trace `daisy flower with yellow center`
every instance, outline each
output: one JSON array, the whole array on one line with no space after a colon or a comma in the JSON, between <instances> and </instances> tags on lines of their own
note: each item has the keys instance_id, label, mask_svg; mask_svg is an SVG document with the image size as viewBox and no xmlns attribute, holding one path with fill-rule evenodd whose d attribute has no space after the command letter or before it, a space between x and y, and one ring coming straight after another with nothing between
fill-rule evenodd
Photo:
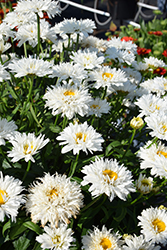
<instances>
[{"instance_id":1,"label":"daisy flower with yellow center","mask_svg":"<svg viewBox=\"0 0 167 250\"><path fill-rule=\"evenodd\" d=\"M17 126L14 121L6 121L8 120L4 118L0 118L0 145L5 145L5 139L7 139L7 140L11 138L13 136L14 136L15 133L18 127Z\"/></svg>"},{"instance_id":2,"label":"daisy flower with yellow center","mask_svg":"<svg viewBox=\"0 0 167 250\"><path fill-rule=\"evenodd\" d=\"M0 221L4 222L5 215L10 218L10 216L12 221L16 221L17 213L18 215L18 210L25 201L24 199L24 195L20 193L22 192L24 188L20 185L23 183L19 180L7 175L5 176L4 177L1 171L0 173Z\"/></svg>"},{"instance_id":3,"label":"daisy flower with yellow center","mask_svg":"<svg viewBox=\"0 0 167 250\"><path fill-rule=\"evenodd\" d=\"M159 111L161 112L158 112L150 114L150 116L146 117L145 120L147 124L148 128L152 130L150 133L150 134L153 138L154 136L159 138L160 139L167 140L167 113L163 111Z\"/></svg>"},{"instance_id":4,"label":"daisy flower with yellow center","mask_svg":"<svg viewBox=\"0 0 167 250\"><path fill-rule=\"evenodd\" d=\"M71 245L71 241L72 242L76 240L72 237L73 232L71 228L68 228L67 230L67 225L63 223L59 223L59 224L58 228L49 226L45 226L44 229L45 233L36 237L36 241L40 243L41 243L41 247L42 249L61 250L68 250Z\"/></svg>"},{"instance_id":5,"label":"daisy flower with yellow center","mask_svg":"<svg viewBox=\"0 0 167 250\"><path fill-rule=\"evenodd\" d=\"M85 250L121 250L121 246L122 242L121 243L120 237L121 237L118 232L116 233L112 232L111 233L112 229L107 230L107 228L103 225L101 232L97 227L96 228L95 226L93 231L90 230L87 235L82 236L82 245L83 243L82 249Z\"/></svg>"},{"instance_id":6,"label":"daisy flower with yellow center","mask_svg":"<svg viewBox=\"0 0 167 250\"><path fill-rule=\"evenodd\" d=\"M87 115L87 116L94 115L97 117L101 117L103 113L105 114L109 113L109 111L111 107L110 107L108 102L105 100L107 99L103 100L102 100L98 97L94 99L92 98L91 102L89 104L89 111Z\"/></svg>"},{"instance_id":7,"label":"daisy flower with yellow center","mask_svg":"<svg viewBox=\"0 0 167 250\"><path fill-rule=\"evenodd\" d=\"M63 85L58 84L55 86L48 87L46 92L43 98L47 101L45 107L47 107L52 110L52 115L62 114L62 116L66 116L68 119L72 119L75 115L76 114L83 116L87 114L89 109L89 102L91 101L91 97L89 93L88 94L88 89L84 88L79 88L74 84L72 85L64 81L63 80Z\"/></svg>"},{"instance_id":8,"label":"daisy flower with yellow center","mask_svg":"<svg viewBox=\"0 0 167 250\"><path fill-rule=\"evenodd\" d=\"M74 123L70 123L69 126L64 129L56 139L63 142L60 143L60 145L65 145L62 149L61 153L66 153L72 150L74 155L79 153L80 150L85 151L83 152L88 153L88 150L91 154L92 153L95 151L102 151L102 147L101 145L104 141L104 140L101 135L102 134L97 133L95 129L91 126L88 125L87 122L82 123L84 124L77 124L79 123L72 124Z\"/></svg>"},{"instance_id":9,"label":"daisy flower with yellow center","mask_svg":"<svg viewBox=\"0 0 167 250\"><path fill-rule=\"evenodd\" d=\"M34 223L41 221L43 227L48 221L51 225L51 227L58 226L58 222L62 222L66 224L70 223L69 219L73 216L75 218L83 204L83 196L81 192L80 186L75 182L71 182L70 179L63 175L62 176L57 173L54 175L50 175L48 172L43 178L39 178L39 180L32 184L29 189L29 193L27 196L26 208L27 212L31 214L31 218Z\"/></svg>"},{"instance_id":10,"label":"daisy flower with yellow center","mask_svg":"<svg viewBox=\"0 0 167 250\"><path fill-rule=\"evenodd\" d=\"M143 194L146 194L151 192L153 188L153 178L149 177L148 178L144 175L140 174L138 180L136 182L136 186L137 190Z\"/></svg>"},{"instance_id":11,"label":"daisy flower with yellow center","mask_svg":"<svg viewBox=\"0 0 167 250\"><path fill-rule=\"evenodd\" d=\"M123 165L119 165L116 159L113 160L103 159L96 158L95 162L93 162L89 165L84 166L81 172L87 175L83 177L83 182L82 180L81 185L85 186L86 185L91 184L89 190L94 198L102 194L106 194L111 202L117 195L121 200L126 200L127 195L131 192L135 192L136 191L133 184L132 175L130 171L125 167Z\"/></svg>"},{"instance_id":12,"label":"daisy flower with yellow center","mask_svg":"<svg viewBox=\"0 0 167 250\"><path fill-rule=\"evenodd\" d=\"M49 141L49 139L45 139L44 141L44 135L42 135L40 134L37 138L34 133L28 133L28 135L25 134L27 133L20 134L22 133L17 132L11 140L8 141L13 145L13 147L11 151L8 151L8 157L12 157L12 162L16 162L24 158L24 159L27 163L30 159L32 162L36 162L35 161L33 157L34 154L38 153L38 150L44 147Z\"/></svg>"},{"instance_id":13,"label":"daisy flower with yellow center","mask_svg":"<svg viewBox=\"0 0 167 250\"><path fill-rule=\"evenodd\" d=\"M165 209L160 209L156 207L157 208L155 208L152 207L142 211L141 216L138 216L139 221L141 221L137 224L142 228L141 232L145 237L146 241L148 241L152 240L153 243L158 243L156 244L162 243L160 244L166 245L167 243L167 213Z\"/></svg>"}]
</instances>

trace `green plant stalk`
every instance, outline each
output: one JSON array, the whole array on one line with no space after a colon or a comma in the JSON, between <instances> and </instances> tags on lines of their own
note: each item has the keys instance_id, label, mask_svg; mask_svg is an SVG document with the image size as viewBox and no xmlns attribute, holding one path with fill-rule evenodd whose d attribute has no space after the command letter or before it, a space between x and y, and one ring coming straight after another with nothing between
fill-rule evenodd
<instances>
[{"instance_id":1,"label":"green plant stalk","mask_svg":"<svg viewBox=\"0 0 167 250\"><path fill-rule=\"evenodd\" d=\"M63 121L62 128L63 129L66 127L68 120L65 114Z\"/></svg>"},{"instance_id":2,"label":"green plant stalk","mask_svg":"<svg viewBox=\"0 0 167 250\"><path fill-rule=\"evenodd\" d=\"M141 192L140 195L134 200L129 204L132 205L138 201L139 199L140 201L140 199L143 195Z\"/></svg>"},{"instance_id":3,"label":"green plant stalk","mask_svg":"<svg viewBox=\"0 0 167 250\"><path fill-rule=\"evenodd\" d=\"M23 47L24 45L24 50L25 58L27 58L27 51L26 42L24 42Z\"/></svg>"},{"instance_id":4,"label":"green plant stalk","mask_svg":"<svg viewBox=\"0 0 167 250\"><path fill-rule=\"evenodd\" d=\"M33 79L34 77L33 76L29 78L29 80L30 86L28 95L27 104L29 102L32 96L31 97L32 93L33 83Z\"/></svg>"},{"instance_id":5,"label":"green plant stalk","mask_svg":"<svg viewBox=\"0 0 167 250\"><path fill-rule=\"evenodd\" d=\"M24 181L27 175L30 170L31 165L31 161L29 159L26 171L23 177L23 181Z\"/></svg>"},{"instance_id":6,"label":"green plant stalk","mask_svg":"<svg viewBox=\"0 0 167 250\"><path fill-rule=\"evenodd\" d=\"M71 163L69 176L72 177L76 169L78 162L79 156L79 152L76 156L75 162L74 160L72 163Z\"/></svg>"},{"instance_id":7,"label":"green plant stalk","mask_svg":"<svg viewBox=\"0 0 167 250\"><path fill-rule=\"evenodd\" d=\"M81 209L81 213L86 210L94 204L101 198L102 194L93 200L87 205L83 208Z\"/></svg>"},{"instance_id":8,"label":"green plant stalk","mask_svg":"<svg viewBox=\"0 0 167 250\"><path fill-rule=\"evenodd\" d=\"M2 65L4 64L1 56L1 52L0 54L0 61Z\"/></svg>"},{"instance_id":9,"label":"green plant stalk","mask_svg":"<svg viewBox=\"0 0 167 250\"><path fill-rule=\"evenodd\" d=\"M75 49L75 53L77 51L79 43L79 32L77 35L77 39Z\"/></svg>"},{"instance_id":10,"label":"green plant stalk","mask_svg":"<svg viewBox=\"0 0 167 250\"><path fill-rule=\"evenodd\" d=\"M38 40L37 49L37 56L39 56L40 50L40 19L38 14L36 12L37 18L37 36Z\"/></svg>"},{"instance_id":11,"label":"green plant stalk","mask_svg":"<svg viewBox=\"0 0 167 250\"><path fill-rule=\"evenodd\" d=\"M132 135L128 146L125 152L122 157L123 158L124 158L130 147L132 143L136 133L136 129L133 129Z\"/></svg>"},{"instance_id":12,"label":"green plant stalk","mask_svg":"<svg viewBox=\"0 0 167 250\"><path fill-rule=\"evenodd\" d=\"M107 86L105 86L105 87L102 94L101 99L104 100L107 92Z\"/></svg>"}]
</instances>

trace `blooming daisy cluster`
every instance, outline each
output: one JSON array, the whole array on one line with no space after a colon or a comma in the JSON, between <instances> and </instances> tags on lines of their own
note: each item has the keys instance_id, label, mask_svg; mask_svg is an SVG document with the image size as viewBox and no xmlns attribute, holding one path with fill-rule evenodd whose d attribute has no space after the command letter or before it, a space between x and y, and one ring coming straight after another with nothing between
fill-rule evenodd
<instances>
[{"instance_id":1,"label":"blooming daisy cluster","mask_svg":"<svg viewBox=\"0 0 167 250\"><path fill-rule=\"evenodd\" d=\"M134 39L122 39L118 37L112 37L109 41L95 37L91 35L96 28L95 22L89 19L65 19L59 23L51 24L48 20L60 15L61 10L59 2L51 0L18 0L13 10L6 14L0 26L0 165L0 220L2 229L0 244L1 248L19 249L41 249L64 250L72 249L95 250L158 250L167 245L167 210L164 206L166 201L167 159L167 121L166 94L167 86L165 62L146 53L139 58L138 48Z\"/></svg>"}]
</instances>

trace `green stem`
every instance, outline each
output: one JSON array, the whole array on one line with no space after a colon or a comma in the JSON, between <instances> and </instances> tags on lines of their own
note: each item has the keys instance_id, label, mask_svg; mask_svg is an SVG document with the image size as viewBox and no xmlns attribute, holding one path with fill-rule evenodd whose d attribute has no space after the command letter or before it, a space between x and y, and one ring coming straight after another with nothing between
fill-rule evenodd
<instances>
[{"instance_id":1,"label":"green stem","mask_svg":"<svg viewBox=\"0 0 167 250\"><path fill-rule=\"evenodd\" d=\"M56 126L59 116L60 115L56 115L55 122L54 121L54 126Z\"/></svg>"},{"instance_id":2,"label":"green stem","mask_svg":"<svg viewBox=\"0 0 167 250\"><path fill-rule=\"evenodd\" d=\"M77 35L77 39L75 49L75 53L77 51L79 43L79 32Z\"/></svg>"},{"instance_id":3,"label":"green stem","mask_svg":"<svg viewBox=\"0 0 167 250\"><path fill-rule=\"evenodd\" d=\"M30 95L32 95L33 81L33 77L30 77L29 80L30 85L29 90L28 96L27 103L29 102L32 96Z\"/></svg>"},{"instance_id":4,"label":"green stem","mask_svg":"<svg viewBox=\"0 0 167 250\"><path fill-rule=\"evenodd\" d=\"M79 154L79 152L76 156L75 162L74 160L71 164L69 176L72 177L76 169L77 163L78 165Z\"/></svg>"},{"instance_id":5,"label":"green stem","mask_svg":"<svg viewBox=\"0 0 167 250\"><path fill-rule=\"evenodd\" d=\"M136 133L136 129L133 129L132 135L128 146L125 152L122 157L123 158L124 158L130 147L133 141L134 137Z\"/></svg>"},{"instance_id":6,"label":"green stem","mask_svg":"<svg viewBox=\"0 0 167 250\"><path fill-rule=\"evenodd\" d=\"M93 200L87 205L83 208L81 209L81 213L86 210L94 204L100 199L102 195L99 196Z\"/></svg>"},{"instance_id":7,"label":"green stem","mask_svg":"<svg viewBox=\"0 0 167 250\"><path fill-rule=\"evenodd\" d=\"M64 116L62 128L63 129L66 127L68 120L66 116Z\"/></svg>"},{"instance_id":8,"label":"green stem","mask_svg":"<svg viewBox=\"0 0 167 250\"><path fill-rule=\"evenodd\" d=\"M0 54L0 61L2 65L4 64L1 56L1 52Z\"/></svg>"},{"instance_id":9,"label":"green stem","mask_svg":"<svg viewBox=\"0 0 167 250\"><path fill-rule=\"evenodd\" d=\"M36 12L37 18L37 36L38 40L37 49L37 56L39 56L40 48L40 19L38 14Z\"/></svg>"},{"instance_id":10,"label":"green stem","mask_svg":"<svg viewBox=\"0 0 167 250\"><path fill-rule=\"evenodd\" d=\"M152 141L151 143L147 148L147 149L151 147L158 139L156 136Z\"/></svg>"},{"instance_id":11,"label":"green stem","mask_svg":"<svg viewBox=\"0 0 167 250\"><path fill-rule=\"evenodd\" d=\"M106 85L103 91L101 99L104 100L107 92L107 87Z\"/></svg>"},{"instance_id":12,"label":"green stem","mask_svg":"<svg viewBox=\"0 0 167 250\"><path fill-rule=\"evenodd\" d=\"M30 169L31 165L31 161L29 159L26 171L24 175L23 180L24 181Z\"/></svg>"},{"instance_id":13,"label":"green stem","mask_svg":"<svg viewBox=\"0 0 167 250\"><path fill-rule=\"evenodd\" d=\"M132 205L138 201L143 195L141 192L140 195L134 200L129 204Z\"/></svg>"},{"instance_id":14,"label":"green stem","mask_svg":"<svg viewBox=\"0 0 167 250\"><path fill-rule=\"evenodd\" d=\"M25 58L27 58L27 51L26 42L22 45L24 46L24 50Z\"/></svg>"}]
</instances>

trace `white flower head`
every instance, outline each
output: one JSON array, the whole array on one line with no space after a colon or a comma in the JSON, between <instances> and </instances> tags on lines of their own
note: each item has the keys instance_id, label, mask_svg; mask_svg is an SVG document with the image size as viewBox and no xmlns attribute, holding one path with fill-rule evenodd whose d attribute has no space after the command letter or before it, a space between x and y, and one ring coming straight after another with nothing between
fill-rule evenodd
<instances>
[{"instance_id":1,"label":"white flower head","mask_svg":"<svg viewBox=\"0 0 167 250\"><path fill-rule=\"evenodd\" d=\"M16 221L17 213L18 215L18 210L20 207L25 201L23 196L25 195L21 194L19 194L23 191L23 187L21 186L22 182L19 180L7 175L3 177L3 175L1 171L0 174L0 221L2 221L3 223L5 215L10 218L10 216L12 221Z\"/></svg>"},{"instance_id":2,"label":"white flower head","mask_svg":"<svg viewBox=\"0 0 167 250\"><path fill-rule=\"evenodd\" d=\"M87 122L85 122L82 124L74 123L76 124L70 123L69 126L64 129L56 139L62 141L64 141L59 144L61 145L65 145L62 149L62 153L66 153L72 150L74 155L79 153L80 150L85 151L83 152L88 153L89 150L91 154L94 151L102 151L102 147L101 145L104 141L104 140L101 136L101 134L97 133L95 129L91 126L88 125Z\"/></svg>"},{"instance_id":3,"label":"white flower head","mask_svg":"<svg viewBox=\"0 0 167 250\"><path fill-rule=\"evenodd\" d=\"M157 208L158 207L154 208L152 207L142 211L141 216L138 216L139 221L141 221L137 224L142 227L141 233L144 235L147 242L151 240L152 240L153 243L157 243L158 245L160 243L164 245L167 243L167 214L166 210Z\"/></svg>"},{"instance_id":4,"label":"white flower head","mask_svg":"<svg viewBox=\"0 0 167 250\"><path fill-rule=\"evenodd\" d=\"M46 76L47 75L52 74L52 64L47 61L42 60L44 59L33 58L30 56L27 58L23 58L19 60L13 60L8 66L11 71L12 72L16 73L15 76L16 77L22 77L28 75L34 75L40 77Z\"/></svg>"},{"instance_id":5,"label":"white flower head","mask_svg":"<svg viewBox=\"0 0 167 250\"><path fill-rule=\"evenodd\" d=\"M7 119L3 118L0 118L0 145L5 145L5 140L3 139L7 139L7 140L11 138L13 136L17 129L18 128L14 121L12 121L8 122Z\"/></svg>"},{"instance_id":6,"label":"white flower head","mask_svg":"<svg viewBox=\"0 0 167 250\"><path fill-rule=\"evenodd\" d=\"M125 72L120 69L112 68L111 70L111 68L107 66L105 66L98 68L99 69L93 71L89 73L89 80L91 81L95 81L94 87L98 89L98 88L103 87L103 88L106 87L110 90L112 91L113 90L112 85L121 86L127 81L127 78Z\"/></svg>"},{"instance_id":7,"label":"white flower head","mask_svg":"<svg viewBox=\"0 0 167 250\"><path fill-rule=\"evenodd\" d=\"M109 197L111 203L116 196L123 200L126 200L127 195L131 192L135 192L135 189L133 184L132 175L130 171L125 167L123 165L119 165L116 159L113 160L103 159L96 158L95 162L93 162L89 165L84 166L81 172L87 175L83 177L83 182L82 180L81 185L86 185L90 183L91 185L89 189L90 193L91 191L92 196L96 197L104 193L105 194Z\"/></svg>"},{"instance_id":8,"label":"white flower head","mask_svg":"<svg viewBox=\"0 0 167 250\"><path fill-rule=\"evenodd\" d=\"M58 14L60 14L60 9L58 3L58 1L46 0L20 0L17 2L17 6L13 9L15 9L14 11L22 13L34 13L38 14L42 19L43 16L43 12L47 12L48 16L51 18Z\"/></svg>"},{"instance_id":9,"label":"white flower head","mask_svg":"<svg viewBox=\"0 0 167 250\"><path fill-rule=\"evenodd\" d=\"M127 237L125 239L125 244L127 244L122 246L122 250L143 250L141 249L146 250L158 250L162 248L159 246L155 246L155 244L151 241L146 241L144 236L142 235L138 236L134 235L135 236Z\"/></svg>"},{"instance_id":10,"label":"white flower head","mask_svg":"<svg viewBox=\"0 0 167 250\"><path fill-rule=\"evenodd\" d=\"M167 89L167 79L164 77L163 76L159 77L158 76L152 79L149 79L141 83L140 86L146 89L150 92L156 93L159 96L164 95L166 93Z\"/></svg>"},{"instance_id":11,"label":"white flower head","mask_svg":"<svg viewBox=\"0 0 167 250\"><path fill-rule=\"evenodd\" d=\"M87 114L89 109L89 102L91 101L91 97L89 93L88 94L88 89L80 88L79 88L75 85L71 85L63 80L64 85L57 84L56 86L48 87L46 92L43 98L46 99L46 103L45 107L47 107L52 110L52 115L56 115L62 113L62 116L66 116L68 119L72 119L76 113L82 116L83 116Z\"/></svg>"},{"instance_id":12,"label":"white flower head","mask_svg":"<svg viewBox=\"0 0 167 250\"><path fill-rule=\"evenodd\" d=\"M72 242L75 240L72 236L73 232L71 228L68 228L67 230L67 225L63 223L60 223L58 228L49 226L45 226L44 229L45 233L36 237L36 241L40 243L41 243L41 247L42 249L61 250L66 250L70 249L71 243Z\"/></svg>"},{"instance_id":13,"label":"white flower head","mask_svg":"<svg viewBox=\"0 0 167 250\"><path fill-rule=\"evenodd\" d=\"M66 224L70 223L69 219L73 216L75 218L83 204L83 196L81 192L80 186L75 182L71 182L70 179L63 175L62 176L57 173L54 175L50 175L48 172L43 178L39 178L39 181L36 181L29 189L29 194L27 195L27 199L26 206L27 212L31 214L31 218L34 223L41 221L43 227L48 221L51 225L51 227L58 226L58 222L62 222Z\"/></svg>"},{"instance_id":14,"label":"white flower head","mask_svg":"<svg viewBox=\"0 0 167 250\"><path fill-rule=\"evenodd\" d=\"M134 68L126 67L121 67L121 69L125 72L128 79L132 84L134 84L138 85L140 82L142 78L142 76L140 72L136 70L132 69Z\"/></svg>"},{"instance_id":15,"label":"white flower head","mask_svg":"<svg viewBox=\"0 0 167 250\"><path fill-rule=\"evenodd\" d=\"M118 49L125 50L129 51L135 54L137 53L137 45L131 41L120 40L122 39L119 37L112 37L112 39L108 41L108 47L114 47Z\"/></svg>"},{"instance_id":16,"label":"white flower head","mask_svg":"<svg viewBox=\"0 0 167 250\"><path fill-rule=\"evenodd\" d=\"M12 30L11 26L7 24L4 22L3 21L0 25L0 40L3 40L4 38L5 42L6 40L7 42L10 37L14 37L15 32L13 31Z\"/></svg>"},{"instance_id":17,"label":"white flower head","mask_svg":"<svg viewBox=\"0 0 167 250\"><path fill-rule=\"evenodd\" d=\"M102 250L106 249L111 250L109 249L116 250L121 250L121 245L122 243L120 239L120 236L117 231L117 233L112 232L111 233L112 229L107 230L107 228L103 225L101 232L97 227L96 228L95 226L93 231L90 230L87 235L82 236L82 245L83 243L82 249L85 250L97 250L95 249Z\"/></svg>"},{"instance_id":18,"label":"white flower head","mask_svg":"<svg viewBox=\"0 0 167 250\"><path fill-rule=\"evenodd\" d=\"M0 39L0 55L6 51L11 47L11 44L9 43L4 43L4 40L2 39Z\"/></svg>"},{"instance_id":19,"label":"white flower head","mask_svg":"<svg viewBox=\"0 0 167 250\"><path fill-rule=\"evenodd\" d=\"M89 104L89 111L87 115L87 116L94 115L97 117L101 117L103 115L101 114L105 114L109 113L109 111L111 107L110 108L109 104L106 99L104 100L102 100L98 97L94 99L92 98L91 102Z\"/></svg>"},{"instance_id":20,"label":"white flower head","mask_svg":"<svg viewBox=\"0 0 167 250\"><path fill-rule=\"evenodd\" d=\"M103 62L104 60L104 56L100 56L99 58L96 51L92 51L89 49L84 49L86 50L81 51L83 50L79 50L76 52L72 52L72 55L70 57L73 61L73 62L79 66L80 66L86 69L93 69L100 66Z\"/></svg>"},{"instance_id":21,"label":"white flower head","mask_svg":"<svg viewBox=\"0 0 167 250\"><path fill-rule=\"evenodd\" d=\"M167 140L167 112L159 111L161 112L155 112L151 114L149 115L151 116L146 117L145 120L149 129L153 129L152 130L150 133L150 134L153 138L155 136L159 138L160 139Z\"/></svg>"},{"instance_id":22,"label":"white flower head","mask_svg":"<svg viewBox=\"0 0 167 250\"><path fill-rule=\"evenodd\" d=\"M141 192L142 194L146 194L151 192L153 188L153 178L149 177L147 179L146 175L140 174L138 180L136 180L136 187L140 193Z\"/></svg>"},{"instance_id":23,"label":"white flower head","mask_svg":"<svg viewBox=\"0 0 167 250\"><path fill-rule=\"evenodd\" d=\"M149 116L151 114L155 112L163 111L167 111L166 105L166 101L163 99L155 95L151 94L147 94L140 97L135 103L135 104L141 109L139 117L140 115L141 117L145 115L145 116Z\"/></svg>"},{"instance_id":24,"label":"white flower head","mask_svg":"<svg viewBox=\"0 0 167 250\"><path fill-rule=\"evenodd\" d=\"M0 82L3 82L3 80L7 80L10 79L10 74L6 71L4 66L1 64L0 65Z\"/></svg>"},{"instance_id":25,"label":"white flower head","mask_svg":"<svg viewBox=\"0 0 167 250\"><path fill-rule=\"evenodd\" d=\"M93 36L89 36L87 37L83 37L83 39L81 41L81 46L85 48L94 48L98 49L98 52L105 52L105 51L107 47L107 45L106 40L100 39L97 37Z\"/></svg>"},{"instance_id":26,"label":"white flower head","mask_svg":"<svg viewBox=\"0 0 167 250\"><path fill-rule=\"evenodd\" d=\"M12 157L12 162L16 162L20 160L20 159L24 159L27 163L30 159L33 162L35 162L33 155L38 153L40 149L44 147L49 141L49 139L45 139L44 141L44 135L42 135L40 134L37 138L34 133L28 133L26 136L26 133L20 134L22 133L17 132L11 140L9 140L13 147L11 151L8 151L8 156L11 157Z\"/></svg>"},{"instance_id":27,"label":"white flower head","mask_svg":"<svg viewBox=\"0 0 167 250\"><path fill-rule=\"evenodd\" d=\"M144 58L144 62L147 66L147 68L154 67L165 67L166 65L164 61L160 59L158 59L154 57L150 56L149 58Z\"/></svg>"}]
</instances>

